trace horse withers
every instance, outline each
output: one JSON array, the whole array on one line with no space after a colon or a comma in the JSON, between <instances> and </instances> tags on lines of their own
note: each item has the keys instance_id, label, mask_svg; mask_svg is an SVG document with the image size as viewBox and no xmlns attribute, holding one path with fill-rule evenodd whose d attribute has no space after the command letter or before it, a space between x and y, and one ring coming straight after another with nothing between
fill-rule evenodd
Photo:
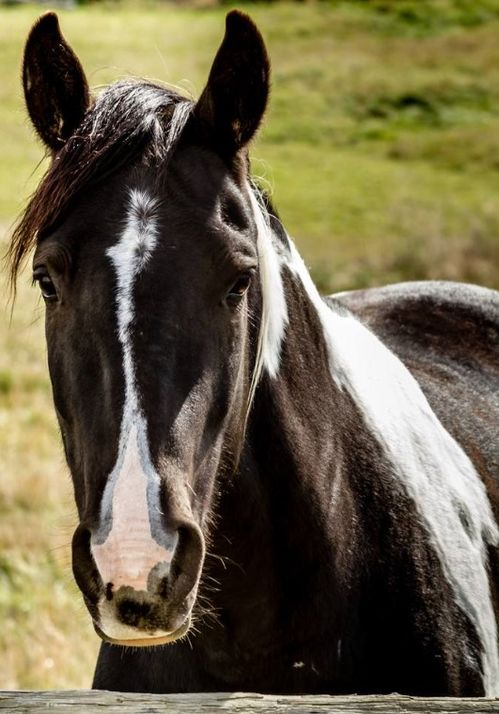
<instances>
[{"instance_id":1,"label":"horse withers","mask_svg":"<svg viewBox=\"0 0 499 714\"><path fill-rule=\"evenodd\" d=\"M102 644L94 680L96 688L158 692L243 690L288 693L404 692L416 695L499 695L497 616L499 432L499 294L489 289L449 283L415 283L321 298L269 199L251 181L247 151L263 117L269 92L269 63L262 37L248 16L233 10L202 96L195 102L163 86L141 80L118 81L93 99L79 60L63 38L55 14L45 14L33 27L24 52L23 83L29 116L53 160L13 234L11 249L13 279L27 253L34 247L33 274L46 303L46 334L53 395L80 520L73 539L73 571Z\"/></svg>"}]
</instances>

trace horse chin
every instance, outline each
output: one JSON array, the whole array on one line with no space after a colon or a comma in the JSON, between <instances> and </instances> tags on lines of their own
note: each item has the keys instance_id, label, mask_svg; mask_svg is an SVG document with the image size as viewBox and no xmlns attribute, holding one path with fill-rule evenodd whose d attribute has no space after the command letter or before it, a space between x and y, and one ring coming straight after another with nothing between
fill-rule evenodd
<instances>
[{"instance_id":1,"label":"horse chin","mask_svg":"<svg viewBox=\"0 0 499 714\"><path fill-rule=\"evenodd\" d=\"M93 621L95 631L103 641L115 645L131 647L153 647L165 645L173 642L183 637L189 630L191 623L191 618L189 615L182 625L173 632L157 636L151 635L145 635L141 637L126 639L117 639L110 637Z\"/></svg>"}]
</instances>

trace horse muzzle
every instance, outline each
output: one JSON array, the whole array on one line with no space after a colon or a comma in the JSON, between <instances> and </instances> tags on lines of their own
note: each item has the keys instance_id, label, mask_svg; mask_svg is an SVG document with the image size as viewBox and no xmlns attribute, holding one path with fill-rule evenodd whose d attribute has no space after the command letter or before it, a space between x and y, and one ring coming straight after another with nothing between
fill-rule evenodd
<instances>
[{"instance_id":1,"label":"horse muzzle","mask_svg":"<svg viewBox=\"0 0 499 714\"><path fill-rule=\"evenodd\" d=\"M93 620L95 629L101 638L114 644L133 646L155 646L169 643L183 636L189 629L205 552L204 539L199 527L192 520L184 520L168 530L160 546L140 524L128 524L120 539L112 535L101 544L97 541L91 529L82 524L77 529L73 538L73 571Z\"/></svg>"}]
</instances>

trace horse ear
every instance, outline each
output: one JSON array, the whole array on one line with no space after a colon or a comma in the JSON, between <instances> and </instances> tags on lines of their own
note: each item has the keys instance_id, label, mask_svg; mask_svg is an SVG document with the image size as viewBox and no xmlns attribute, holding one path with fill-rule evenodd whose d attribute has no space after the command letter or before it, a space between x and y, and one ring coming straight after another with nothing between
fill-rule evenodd
<instances>
[{"instance_id":1,"label":"horse ear","mask_svg":"<svg viewBox=\"0 0 499 714\"><path fill-rule=\"evenodd\" d=\"M242 12L236 10L227 14L225 36L214 60L206 86L195 108L195 114L214 136L218 148L232 156L250 141L256 132L264 114L269 93L270 64L262 36L250 18Z\"/></svg>"},{"instance_id":2,"label":"horse ear","mask_svg":"<svg viewBox=\"0 0 499 714\"><path fill-rule=\"evenodd\" d=\"M22 72L22 77L25 99L28 112L35 129L46 146L53 150L60 149L81 122L90 102L88 84L80 62L61 34L57 15L50 12L41 16L32 28L25 47Z\"/></svg>"}]
</instances>

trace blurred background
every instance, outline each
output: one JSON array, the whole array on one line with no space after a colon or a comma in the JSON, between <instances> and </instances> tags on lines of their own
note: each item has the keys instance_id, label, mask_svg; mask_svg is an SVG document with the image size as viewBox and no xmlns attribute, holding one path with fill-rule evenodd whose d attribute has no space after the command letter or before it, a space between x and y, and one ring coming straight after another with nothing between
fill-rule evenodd
<instances>
[{"instance_id":1,"label":"blurred background","mask_svg":"<svg viewBox=\"0 0 499 714\"><path fill-rule=\"evenodd\" d=\"M332 0L328 2L267 2L237 5L251 14L265 37L273 63L272 104L258 141L253 145L253 171L271 188L283 221L297 243L322 291L329 292L410 279L442 279L464 280L499 288L499 0ZM0 688L64 688L89 687L98 644L71 574L69 544L76 521L70 482L64 462L52 408L43 334L43 309L27 269L20 277L17 300L12 315L4 282L0 335ZM202 90L212 59L223 34L225 12L235 5L201 0L172 3L115 1L59 4L62 30L81 59L94 89L119 77L135 74L166 81L197 97ZM0 232L5 250L11 226L44 170L43 153L25 117L19 78L23 44L32 23L49 4L0 3Z\"/></svg>"}]
</instances>

